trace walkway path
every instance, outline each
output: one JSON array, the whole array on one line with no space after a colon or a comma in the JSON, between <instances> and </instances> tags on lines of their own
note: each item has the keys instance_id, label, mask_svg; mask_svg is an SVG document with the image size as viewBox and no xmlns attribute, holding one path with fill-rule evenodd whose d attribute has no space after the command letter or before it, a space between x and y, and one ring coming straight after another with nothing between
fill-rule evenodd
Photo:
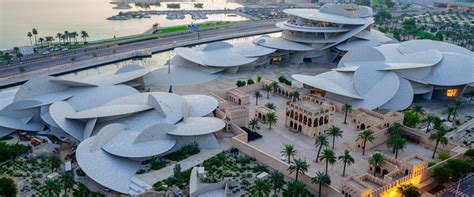
<instances>
[{"instance_id":1,"label":"walkway path","mask_svg":"<svg viewBox=\"0 0 474 197\"><path fill-rule=\"evenodd\" d=\"M201 153L194 155L179 162L183 171L193 167L214 156L224 150L230 149L231 145L231 138L226 138L220 141L220 147L216 149L201 149ZM156 171L152 171L144 174L136 175L138 178L151 185L159 181L161 181L173 175L174 165L170 165L166 167Z\"/></svg>"}]
</instances>

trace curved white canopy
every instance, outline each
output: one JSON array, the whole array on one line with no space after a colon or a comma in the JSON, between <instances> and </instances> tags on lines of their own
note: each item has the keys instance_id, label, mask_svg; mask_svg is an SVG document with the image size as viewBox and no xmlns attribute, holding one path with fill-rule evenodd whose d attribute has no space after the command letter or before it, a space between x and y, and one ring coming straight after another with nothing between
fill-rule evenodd
<instances>
[{"instance_id":1,"label":"curved white canopy","mask_svg":"<svg viewBox=\"0 0 474 197\"><path fill-rule=\"evenodd\" d=\"M383 109L396 110L402 110L408 108L411 104L413 100L414 96L414 92L412 87L409 81L405 79L401 78L399 78L400 82L400 85L396 94L386 103L379 107L379 108Z\"/></svg>"},{"instance_id":2,"label":"curved white canopy","mask_svg":"<svg viewBox=\"0 0 474 197\"><path fill-rule=\"evenodd\" d=\"M68 120L66 117L69 115L74 114L75 112L74 108L67 102L63 101L59 101L54 103L50 106L49 111L51 117L56 124L60 128L65 132L67 133L76 139L80 141L81 141L85 138L83 138L84 126L80 122L72 120Z\"/></svg>"},{"instance_id":3,"label":"curved white canopy","mask_svg":"<svg viewBox=\"0 0 474 197\"><path fill-rule=\"evenodd\" d=\"M128 104L130 105L107 105L85 110L68 115L67 118L72 119L81 119L100 118L107 117L124 115L136 113L147 110L151 109L152 107L148 105L134 105Z\"/></svg>"},{"instance_id":4,"label":"curved white canopy","mask_svg":"<svg viewBox=\"0 0 474 197\"><path fill-rule=\"evenodd\" d=\"M313 87L339 95L351 98L358 99L363 99L356 91L353 86L352 75L351 73L340 72L334 71L328 71L330 72L323 73L315 76L299 75L298 74L292 75L292 79L293 78L298 81Z\"/></svg>"},{"instance_id":5,"label":"curved white canopy","mask_svg":"<svg viewBox=\"0 0 474 197\"><path fill-rule=\"evenodd\" d=\"M223 120L217 118L211 117L189 117L184 121L177 124L177 128L173 130L168 132L168 134L178 136L193 136L210 134L218 131L224 128L226 124Z\"/></svg>"},{"instance_id":6,"label":"curved white canopy","mask_svg":"<svg viewBox=\"0 0 474 197\"><path fill-rule=\"evenodd\" d=\"M207 95L203 95L196 94L192 95L184 95L183 97L186 101L189 108L189 116L196 117L206 116L207 115L211 113L216 109L218 105L218 101L213 97Z\"/></svg>"},{"instance_id":7,"label":"curved white canopy","mask_svg":"<svg viewBox=\"0 0 474 197\"><path fill-rule=\"evenodd\" d=\"M452 44L445 42L429 40L412 40L410 41L402 42L399 47L399 51L404 54L408 54L423 51L434 49L435 49L441 52L451 52L466 55L472 57L474 56L474 52L471 51L465 48Z\"/></svg>"},{"instance_id":8,"label":"curved white canopy","mask_svg":"<svg viewBox=\"0 0 474 197\"><path fill-rule=\"evenodd\" d=\"M307 45L290 41L282 38L277 38L265 36L260 36L262 37L256 38L253 42L254 44L259 45L270 48L282 50L297 51L308 51L315 50L315 49Z\"/></svg>"},{"instance_id":9,"label":"curved white canopy","mask_svg":"<svg viewBox=\"0 0 474 197\"><path fill-rule=\"evenodd\" d=\"M357 25L361 25L365 24L365 20L361 18L354 18L341 15L334 14L322 12L321 10L309 9L285 9L287 10L283 10L283 12L289 15L298 17L310 20L328 22L342 24Z\"/></svg>"},{"instance_id":10,"label":"curved white canopy","mask_svg":"<svg viewBox=\"0 0 474 197\"><path fill-rule=\"evenodd\" d=\"M443 52L443 59L440 63L433 67L430 74L421 81L423 81L429 84L443 86L456 86L460 85L467 84L474 82L474 56L467 56L463 54L457 53Z\"/></svg>"}]
</instances>

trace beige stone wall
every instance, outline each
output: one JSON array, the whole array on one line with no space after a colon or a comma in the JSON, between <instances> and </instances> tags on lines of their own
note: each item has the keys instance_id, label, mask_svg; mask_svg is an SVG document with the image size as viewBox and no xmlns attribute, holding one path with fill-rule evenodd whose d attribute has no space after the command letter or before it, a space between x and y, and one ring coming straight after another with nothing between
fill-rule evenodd
<instances>
[{"instance_id":1,"label":"beige stone wall","mask_svg":"<svg viewBox=\"0 0 474 197\"><path fill-rule=\"evenodd\" d=\"M249 156L254 158L258 161L268 166L273 169L277 170L281 172L286 176L290 177L294 177L294 174L289 174L288 169L289 165L274 157L254 147L247 143L247 133L231 123L231 129L234 134L238 134L232 138L232 147L239 149L240 151ZM303 181L306 185L311 191L319 191L319 186L311 183L311 176L305 173L299 175L299 180ZM334 188L330 186L323 186L322 191L322 196L342 197L339 191Z\"/></svg>"}]
</instances>

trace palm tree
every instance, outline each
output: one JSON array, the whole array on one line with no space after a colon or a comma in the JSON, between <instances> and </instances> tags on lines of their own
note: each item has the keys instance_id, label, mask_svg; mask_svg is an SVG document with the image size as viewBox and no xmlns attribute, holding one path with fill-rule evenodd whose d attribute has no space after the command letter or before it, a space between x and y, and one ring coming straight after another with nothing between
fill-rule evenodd
<instances>
[{"instance_id":1,"label":"palm tree","mask_svg":"<svg viewBox=\"0 0 474 197\"><path fill-rule=\"evenodd\" d=\"M342 107L342 111L345 113L344 118L344 124L347 124L346 119L347 121L348 112L349 114L352 110L352 106L349 104L345 103Z\"/></svg>"},{"instance_id":2,"label":"palm tree","mask_svg":"<svg viewBox=\"0 0 474 197\"><path fill-rule=\"evenodd\" d=\"M38 41L40 42L40 46L44 45L43 44L44 38L39 38Z\"/></svg>"},{"instance_id":3,"label":"palm tree","mask_svg":"<svg viewBox=\"0 0 474 197\"><path fill-rule=\"evenodd\" d=\"M81 34L81 38L82 38L84 43L87 43L87 39L89 36L89 34L85 31L81 31L80 34Z\"/></svg>"},{"instance_id":4,"label":"palm tree","mask_svg":"<svg viewBox=\"0 0 474 197\"><path fill-rule=\"evenodd\" d=\"M81 197L88 196L90 195L90 191L89 190L83 183L79 182L77 187L74 189L73 190L73 196Z\"/></svg>"},{"instance_id":5,"label":"palm tree","mask_svg":"<svg viewBox=\"0 0 474 197\"><path fill-rule=\"evenodd\" d=\"M60 37L62 38L64 44L66 44L68 41L68 35L64 34Z\"/></svg>"},{"instance_id":6,"label":"palm tree","mask_svg":"<svg viewBox=\"0 0 474 197\"><path fill-rule=\"evenodd\" d=\"M457 99L453 101L453 105L455 109L454 111L452 120L454 121L456 116L462 108L463 106L463 102L460 100Z\"/></svg>"},{"instance_id":7,"label":"palm tree","mask_svg":"<svg viewBox=\"0 0 474 197\"><path fill-rule=\"evenodd\" d=\"M45 39L48 45L50 46L52 43L52 41L55 39L51 36L47 36L46 38L45 36Z\"/></svg>"},{"instance_id":8,"label":"palm tree","mask_svg":"<svg viewBox=\"0 0 474 197\"><path fill-rule=\"evenodd\" d=\"M275 170L270 174L269 179L273 187L274 193L273 197L274 196L278 196L280 189L282 189L285 184L284 177L283 173L277 170Z\"/></svg>"},{"instance_id":9,"label":"palm tree","mask_svg":"<svg viewBox=\"0 0 474 197\"><path fill-rule=\"evenodd\" d=\"M37 38L38 32L35 27L34 29L33 27L32 32L32 33L34 37L35 41L35 45L37 45Z\"/></svg>"},{"instance_id":10,"label":"palm tree","mask_svg":"<svg viewBox=\"0 0 474 197\"><path fill-rule=\"evenodd\" d=\"M426 128L427 126L426 132L429 132L431 129L431 124L435 122L437 117L436 115L432 114L428 114L425 118L426 123L427 121L427 125Z\"/></svg>"},{"instance_id":11,"label":"palm tree","mask_svg":"<svg viewBox=\"0 0 474 197\"><path fill-rule=\"evenodd\" d=\"M388 129L388 131L391 135L395 135L400 133L400 129L404 126L402 124L398 122L394 122Z\"/></svg>"},{"instance_id":12,"label":"palm tree","mask_svg":"<svg viewBox=\"0 0 474 197\"><path fill-rule=\"evenodd\" d=\"M412 109L413 112L419 116L423 116L425 113L425 111L422 106L418 104L414 104L413 108Z\"/></svg>"},{"instance_id":13,"label":"palm tree","mask_svg":"<svg viewBox=\"0 0 474 197\"><path fill-rule=\"evenodd\" d=\"M300 94L296 89L295 91L294 91L289 94L292 100L292 102L294 102L299 98Z\"/></svg>"},{"instance_id":14,"label":"palm tree","mask_svg":"<svg viewBox=\"0 0 474 197\"><path fill-rule=\"evenodd\" d=\"M74 178L72 174L70 173L65 173L61 176L61 180L64 188L63 187L65 194L66 196L71 188L72 189L73 189L75 184Z\"/></svg>"},{"instance_id":15,"label":"palm tree","mask_svg":"<svg viewBox=\"0 0 474 197\"><path fill-rule=\"evenodd\" d=\"M406 148L406 141L402 138L400 134L395 134L388 140L387 144L388 146L393 148L393 153L395 153L395 159L397 159L398 155L398 151L403 149Z\"/></svg>"},{"instance_id":16,"label":"palm tree","mask_svg":"<svg viewBox=\"0 0 474 197\"><path fill-rule=\"evenodd\" d=\"M30 45L32 45L32 36L33 36L31 32L28 32L27 35L28 38L29 36Z\"/></svg>"},{"instance_id":17,"label":"palm tree","mask_svg":"<svg viewBox=\"0 0 474 197\"><path fill-rule=\"evenodd\" d=\"M332 136L332 150L334 150L335 141L336 137L342 138L342 134L343 132L340 128L333 125L327 130L326 134L329 136Z\"/></svg>"},{"instance_id":18,"label":"palm tree","mask_svg":"<svg viewBox=\"0 0 474 197\"><path fill-rule=\"evenodd\" d=\"M436 142L434 151L433 152L432 159L434 159L439 143L444 144L442 145L447 145L448 143L448 139L445 137L446 131L444 128L445 127L440 127L436 129L436 132L434 132L430 135L428 139L431 141L435 141Z\"/></svg>"},{"instance_id":19,"label":"palm tree","mask_svg":"<svg viewBox=\"0 0 474 197\"><path fill-rule=\"evenodd\" d=\"M368 130L365 130L361 132L360 131L357 137L356 141L362 140L363 142L362 148L363 150L363 155L365 155L365 150L367 141L372 143L375 138L374 133L370 130L366 129Z\"/></svg>"},{"instance_id":20,"label":"palm tree","mask_svg":"<svg viewBox=\"0 0 474 197\"><path fill-rule=\"evenodd\" d=\"M45 182L44 186L40 189L40 192L44 195L42 196L53 197L59 196L59 195L61 192L61 187L59 183L54 180L50 179L47 179Z\"/></svg>"},{"instance_id":21,"label":"palm tree","mask_svg":"<svg viewBox=\"0 0 474 197\"><path fill-rule=\"evenodd\" d=\"M249 124L249 126L252 132L255 132L260 129L259 122L259 121L257 117L253 117L255 118L250 119Z\"/></svg>"},{"instance_id":22,"label":"palm tree","mask_svg":"<svg viewBox=\"0 0 474 197\"><path fill-rule=\"evenodd\" d=\"M74 40L76 44L77 43L77 39L78 33L74 31L75 32L71 32L70 35Z\"/></svg>"},{"instance_id":23,"label":"palm tree","mask_svg":"<svg viewBox=\"0 0 474 197\"><path fill-rule=\"evenodd\" d=\"M326 174L328 173L318 172L317 172L315 176L311 180L311 182L315 184L319 184L319 188L318 195L320 197L322 196L322 184L329 185L331 184L331 180L329 175Z\"/></svg>"},{"instance_id":24,"label":"palm tree","mask_svg":"<svg viewBox=\"0 0 474 197\"><path fill-rule=\"evenodd\" d=\"M49 163L51 168L51 173L52 173L57 169L59 169L62 163L61 158L59 156L52 154L48 156Z\"/></svg>"},{"instance_id":25,"label":"palm tree","mask_svg":"<svg viewBox=\"0 0 474 197\"><path fill-rule=\"evenodd\" d=\"M295 161L291 163L288 169L291 175L294 171L296 173L295 178L295 180L298 180L298 177L299 173L303 173L308 171L308 168L309 166L306 161L298 158L293 160Z\"/></svg>"},{"instance_id":26,"label":"palm tree","mask_svg":"<svg viewBox=\"0 0 474 197\"><path fill-rule=\"evenodd\" d=\"M269 95L270 93L273 89L271 85L269 83L268 85L264 85L263 87L266 92L266 96L268 100L269 99Z\"/></svg>"},{"instance_id":27,"label":"palm tree","mask_svg":"<svg viewBox=\"0 0 474 197\"><path fill-rule=\"evenodd\" d=\"M60 44L63 37L63 34L58 32L56 35L57 40L58 38L58 40Z\"/></svg>"},{"instance_id":28,"label":"palm tree","mask_svg":"<svg viewBox=\"0 0 474 197\"><path fill-rule=\"evenodd\" d=\"M254 95L256 101L256 105L258 106L258 102L259 98L263 97L261 96L263 95L259 92L261 91L256 91L255 90Z\"/></svg>"},{"instance_id":29,"label":"palm tree","mask_svg":"<svg viewBox=\"0 0 474 197\"><path fill-rule=\"evenodd\" d=\"M257 179L256 181L255 179L254 185L252 185L250 189L250 193L254 196L261 197L268 197L270 192L271 192L271 185L266 181L262 179Z\"/></svg>"},{"instance_id":30,"label":"palm tree","mask_svg":"<svg viewBox=\"0 0 474 197\"><path fill-rule=\"evenodd\" d=\"M328 169L328 165L331 164L331 165L335 163L337 159L333 150L329 149L324 149L326 150L323 150L322 154L319 159L321 160L325 160L326 165L325 168L325 172L327 175Z\"/></svg>"},{"instance_id":31,"label":"palm tree","mask_svg":"<svg viewBox=\"0 0 474 197\"><path fill-rule=\"evenodd\" d=\"M265 106L266 107L273 110L276 110L276 108L275 104L274 104L270 102L268 103L266 103Z\"/></svg>"},{"instance_id":32,"label":"palm tree","mask_svg":"<svg viewBox=\"0 0 474 197\"><path fill-rule=\"evenodd\" d=\"M274 81L273 80L270 84L270 86L271 86L273 91L272 92L273 96L278 87L278 82Z\"/></svg>"},{"instance_id":33,"label":"palm tree","mask_svg":"<svg viewBox=\"0 0 474 197\"><path fill-rule=\"evenodd\" d=\"M318 162L319 160L319 156L321 151L323 147L325 147L329 146L329 143L327 135L323 134L321 135L320 135L315 138L315 142L314 144L318 149L317 155L316 158L316 160L314 161Z\"/></svg>"},{"instance_id":34,"label":"palm tree","mask_svg":"<svg viewBox=\"0 0 474 197\"><path fill-rule=\"evenodd\" d=\"M64 30L64 36L65 34L68 43L70 43L71 34L66 30L65 32Z\"/></svg>"},{"instance_id":35,"label":"palm tree","mask_svg":"<svg viewBox=\"0 0 474 197\"><path fill-rule=\"evenodd\" d=\"M287 185L287 189L283 194L283 196L294 197L305 197L310 195L309 191L306 188L306 186L304 182L297 180L291 182Z\"/></svg>"},{"instance_id":36,"label":"palm tree","mask_svg":"<svg viewBox=\"0 0 474 197\"><path fill-rule=\"evenodd\" d=\"M291 157L294 157L296 155L297 151L294 147L293 145L289 144L285 144L283 150L281 152L282 156L286 156L287 158L287 162L290 163L291 163Z\"/></svg>"},{"instance_id":37,"label":"palm tree","mask_svg":"<svg viewBox=\"0 0 474 197\"><path fill-rule=\"evenodd\" d=\"M276 116L275 112L269 112L267 113L266 114L266 119L269 125L269 128L271 131L272 127L271 128L272 124L276 124L277 120L277 116Z\"/></svg>"},{"instance_id":38,"label":"palm tree","mask_svg":"<svg viewBox=\"0 0 474 197\"><path fill-rule=\"evenodd\" d=\"M385 163L384 158L382 154L378 152L375 152L371 157L369 160L369 164L373 166L374 174L372 175L376 176L376 169L377 167L381 168L384 163Z\"/></svg>"},{"instance_id":39,"label":"palm tree","mask_svg":"<svg viewBox=\"0 0 474 197\"><path fill-rule=\"evenodd\" d=\"M343 167L343 172L342 176L344 177L345 175L346 165L350 165L354 163L355 162L354 158L350 155L350 151L346 149L342 154L342 155L339 156L338 159L340 161L344 164Z\"/></svg>"},{"instance_id":40,"label":"palm tree","mask_svg":"<svg viewBox=\"0 0 474 197\"><path fill-rule=\"evenodd\" d=\"M456 108L453 104L449 104L447 107L447 109L448 115L447 120L450 121L450 117L455 113L456 109Z\"/></svg>"}]
</instances>

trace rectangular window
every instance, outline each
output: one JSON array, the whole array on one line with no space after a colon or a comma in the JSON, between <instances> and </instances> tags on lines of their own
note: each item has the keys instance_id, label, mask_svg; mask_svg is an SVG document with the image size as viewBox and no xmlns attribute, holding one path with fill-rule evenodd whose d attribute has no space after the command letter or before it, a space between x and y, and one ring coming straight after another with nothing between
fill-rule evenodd
<instances>
[{"instance_id":1,"label":"rectangular window","mask_svg":"<svg viewBox=\"0 0 474 197\"><path fill-rule=\"evenodd\" d=\"M454 97L458 96L459 90L460 89L447 89L446 92L446 96L449 97Z\"/></svg>"}]
</instances>

